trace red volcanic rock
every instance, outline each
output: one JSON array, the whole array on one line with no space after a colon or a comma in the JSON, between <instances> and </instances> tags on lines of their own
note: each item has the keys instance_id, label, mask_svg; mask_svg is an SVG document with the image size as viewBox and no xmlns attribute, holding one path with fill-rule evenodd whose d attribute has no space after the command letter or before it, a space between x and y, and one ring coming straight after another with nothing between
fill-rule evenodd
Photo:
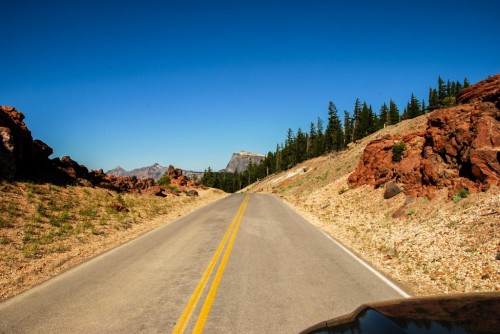
<instances>
[{"instance_id":1,"label":"red volcanic rock","mask_svg":"<svg viewBox=\"0 0 500 334\"><path fill-rule=\"evenodd\" d=\"M462 89L459 93L457 97L457 102L461 104L471 103L478 102L493 102L500 110L500 74L497 74L486 79L475 85Z\"/></svg>"},{"instance_id":2,"label":"red volcanic rock","mask_svg":"<svg viewBox=\"0 0 500 334\"><path fill-rule=\"evenodd\" d=\"M144 194L157 196L162 197L167 197L167 194L166 194L164 189L161 187L157 185L148 188L141 192Z\"/></svg>"},{"instance_id":3,"label":"red volcanic rock","mask_svg":"<svg viewBox=\"0 0 500 334\"><path fill-rule=\"evenodd\" d=\"M31 133L24 122L24 113L17 111L14 107L8 106L0 106L0 177L8 178L21 179L44 182L51 182L56 184L67 183L71 181L71 177L54 166L49 158L53 152L51 148L40 140L33 140Z\"/></svg>"},{"instance_id":4,"label":"red volcanic rock","mask_svg":"<svg viewBox=\"0 0 500 334\"><path fill-rule=\"evenodd\" d=\"M170 178L170 184L177 187L181 190L187 191L190 188L197 188L194 181L191 180L187 177L183 175L183 170L170 165L168 168L167 172Z\"/></svg>"},{"instance_id":5,"label":"red volcanic rock","mask_svg":"<svg viewBox=\"0 0 500 334\"><path fill-rule=\"evenodd\" d=\"M53 164L58 168L68 174L71 178L76 179L85 179L89 173L87 168L84 166L79 164L68 156L65 156L60 159L56 158L52 160Z\"/></svg>"},{"instance_id":6,"label":"red volcanic rock","mask_svg":"<svg viewBox=\"0 0 500 334\"><path fill-rule=\"evenodd\" d=\"M1 155L0 164L0 171L2 171L2 176L11 178L25 174L27 169L34 163L33 150L33 140L30 132L23 121L25 115L10 106L0 106L0 151Z\"/></svg>"},{"instance_id":7,"label":"red volcanic rock","mask_svg":"<svg viewBox=\"0 0 500 334\"><path fill-rule=\"evenodd\" d=\"M367 145L356 170L350 175L348 182L355 185L371 184L377 187L389 181L393 181L402 185L405 193L412 196L427 196L432 198L436 189L448 188L450 198L457 191L464 188L474 191L485 191L492 185L500 185L500 74L465 89L459 95L459 101L464 104L450 108L437 110L429 114L427 128L424 133L414 133L403 136L391 136L371 142ZM404 142L407 148L403 153L401 161L397 162L392 161L392 148L396 142Z\"/></svg>"}]
</instances>

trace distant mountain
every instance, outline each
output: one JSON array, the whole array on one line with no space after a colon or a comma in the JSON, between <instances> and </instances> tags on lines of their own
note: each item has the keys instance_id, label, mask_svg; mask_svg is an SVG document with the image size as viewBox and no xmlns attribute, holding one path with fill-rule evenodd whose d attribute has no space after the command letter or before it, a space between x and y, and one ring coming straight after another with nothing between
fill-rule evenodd
<instances>
[{"instance_id":1,"label":"distant mountain","mask_svg":"<svg viewBox=\"0 0 500 334\"><path fill-rule=\"evenodd\" d=\"M233 154L230 160L225 169L226 172L232 173L236 171L241 172L246 171L251 160L253 164L258 164L266 157L262 154L247 152L245 151L241 151Z\"/></svg>"},{"instance_id":2,"label":"distant mountain","mask_svg":"<svg viewBox=\"0 0 500 334\"><path fill-rule=\"evenodd\" d=\"M128 171L119 166L105 173L110 175L119 176L135 176L141 179L152 178L158 180L168 169L168 167L164 167L157 163L156 163L151 166L144 167L135 169ZM187 171L183 170L183 175L193 180L197 180L201 179L204 173L202 172L191 171Z\"/></svg>"},{"instance_id":3,"label":"distant mountain","mask_svg":"<svg viewBox=\"0 0 500 334\"><path fill-rule=\"evenodd\" d=\"M116 176L129 176L129 172L122 168L123 167L118 166L113 169L105 173L108 174Z\"/></svg>"},{"instance_id":4,"label":"distant mountain","mask_svg":"<svg viewBox=\"0 0 500 334\"><path fill-rule=\"evenodd\" d=\"M153 178L153 179L157 180L167 171L168 167L164 167L157 163L156 163L151 166L144 167L135 169L128 171L119 166L105 173L108 174L118 176L135 176L141 179Z\"/></svg>"}]
</instances>

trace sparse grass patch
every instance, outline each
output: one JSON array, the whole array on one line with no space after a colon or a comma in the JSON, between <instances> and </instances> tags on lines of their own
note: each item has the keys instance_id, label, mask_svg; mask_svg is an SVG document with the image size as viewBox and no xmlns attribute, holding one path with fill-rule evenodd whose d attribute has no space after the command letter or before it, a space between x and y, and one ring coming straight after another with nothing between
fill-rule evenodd
<instances>
[{"instance_id":1,"label":"sparse grass patch","mask_svg":"<svg viewBox=\"0 0 500 334\"><path fill-rule=\"evenodd\" d=\"M14 224L6 218L0 217L0 228L13 228L14 226Z\"/></svg>"},{"instance_id":2,"label":"sparse grass patch","mask_svg":"<svg viewBox=\"0 0 500 334\"><path fill-rule=\"evenodd\" d=\"M468 189L461 189L455 193L453 197L454 204L459 202L463 199L467 197L470 193Z\"/></svg>"},{"instance_id":3,"label":"sparse grass patch","mask_svg":"<svg viewBox=\"0 0 500 334\"><path fill-rule=\"evenodd\" d=\"M41 251L39 245L36 243L31 243L24 245L24 246L22 250L23 256L26 258L36 258L41 256Z\"/></svg>"},{"instance_id":4,"label":"sparse grass patch","mask_svg":"<svg viewBox=\"0 0 500 334\"><path fill-rule=\"evenodd\" d=\"M12 240L11 240L6 236L2 235L1 237L0 235L0 245L5 245L10 244Z\"/></svg>"},{"instance_id":5,"label":"sparse grass patch","mask_svg":"<svg viewBox=\"0 0 500 334\"><path fill-rule=\"evenodd\" d=\"M316 177L316 180L321 181L327 180L325 179L328 177L329 173L328 169L325 173Z\"/></svg>"},{"instance_id":6,"label":"sparse grass patch","mask_svg":"<svg viewBox=\"0 0 500 334\"><path fill-rule=\"evenodd\" d=\"M349 190L348 188L342 187L338 192L339 195L341 195Z\"/></svg>"}]
</instances>

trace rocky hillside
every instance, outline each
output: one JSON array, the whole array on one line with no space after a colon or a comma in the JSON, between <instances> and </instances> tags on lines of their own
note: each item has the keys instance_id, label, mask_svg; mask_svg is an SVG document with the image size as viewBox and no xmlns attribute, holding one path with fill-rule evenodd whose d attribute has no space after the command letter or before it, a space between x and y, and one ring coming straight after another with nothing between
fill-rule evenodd
<instances>
[{"instance_id":1,"label":"rocky hillside","mask_svg":"<svg viewBox=\"0 0 500 334\"><path fill-rule=\"evenodd\" d=\"M244 151L241 151L233 154L225 169L226 172L233 173L236 171L241 172L245 171L248 167L251 160L253 164L259 164L265 157L265 156L257 153L253 153Z\"/></svg>"},{"instance_id":2,"label":"rocky hillside","mask_svg":"<svg viewBox=\"0 0 500 334\"><path fill-rule=\"evenodd\" d=\"M427 126L425 130L402 134L389 135L368 144L361 158L359 166L349 178L349 182L356 186L368 184L378 187L390 181L399 182L407 195L434 198L436 190L446 188L450 198L461 189L475 192L488 190L492 185L500 187L500 75L496 75L461 91L458 97L459 106L433 111L427 118ZM395 152L399 146L401 152Z\"/></svg>"},{"instance_id":3,"label":"rocky hillside","mask_svg":"<svg viewBox=\"0 0 500 334\"><path fill-rule=\"evenodd\" d=\"M272 193L283 198L321 229L340 241L413 294L420 295L438 293L484 291L500 291L500 188L498 183L500 154L499 135L500 108L499 97L500 82L498 74L462 91L459 96L460 106L441 110L388 127L349 146L349 150L307 161L286 172L271 176L251 186L246 190ZM399 150L392 151L394 146L405 147Z\"/></svg>"},{"instance_id":4,"label":"rocky hillside","mask_svg":"<svg viewBox=\"0 0 500 334\"><path fill-rule=\"evenodd\" d=\"M168 171L171 177L171 188L176 188L177 191L163 188L155 184L154 178L148 177L140 178L136 176L117 176L105 173L101 170L90 171L84 166L79 164L68 156L50 159L53 151L48 145L39 140L34 140L28 128L24 122L25 115L13 107L7 106L0 106L0 179L30 181L40 183L48 183L59 185L76 184L84 186L99 187L119 192L142 193L165 197L170 194L178 196L178 191L187 192L192 188L197 188L194 182L182 175L183 171L172 166L165 168L156 164L143 175L145 176L150 172L154 175Z\"/></svg>"}]
</instances>

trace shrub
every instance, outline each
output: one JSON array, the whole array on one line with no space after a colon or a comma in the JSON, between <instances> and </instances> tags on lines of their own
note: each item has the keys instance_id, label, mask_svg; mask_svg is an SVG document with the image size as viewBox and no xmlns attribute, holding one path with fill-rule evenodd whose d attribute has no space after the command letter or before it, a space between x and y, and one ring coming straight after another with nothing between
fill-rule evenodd
<instances>
[{"instance_id":1,"label":"shrub","mask_svg":"<svg viewBox=\"0 0 500 334\"><path fill-rule=\"evenodd\" d=\"M404 142L398 142L397 144L396 142L392 148L392 154L393 152L392 160L393 162L397 162L401 161L403 152L407 149L407 148Z\"/></svg>"},{"instance_id":2,"label":"shrub","mask_svg":"<svg viewBox=\"0 0 500 334\"><path fill-rule=\"evenodd\" d=\"M468 197L468 196L470 193L468 189L461 189L455 193L453 197L453 201L456 203L460 202L462 199Z\"/></svg>"},{"instance_id":3,"label":"shrub","mask_svg":"<svg viewBox=\"0 0 500 334\"><path fill-rule=\"evenodd\" d=\"M166 186L170 185L170 178L168 174L169 173L164 173L157 182L158 184L158 185L166 187Z\"/></svg>"}]
</instances>

